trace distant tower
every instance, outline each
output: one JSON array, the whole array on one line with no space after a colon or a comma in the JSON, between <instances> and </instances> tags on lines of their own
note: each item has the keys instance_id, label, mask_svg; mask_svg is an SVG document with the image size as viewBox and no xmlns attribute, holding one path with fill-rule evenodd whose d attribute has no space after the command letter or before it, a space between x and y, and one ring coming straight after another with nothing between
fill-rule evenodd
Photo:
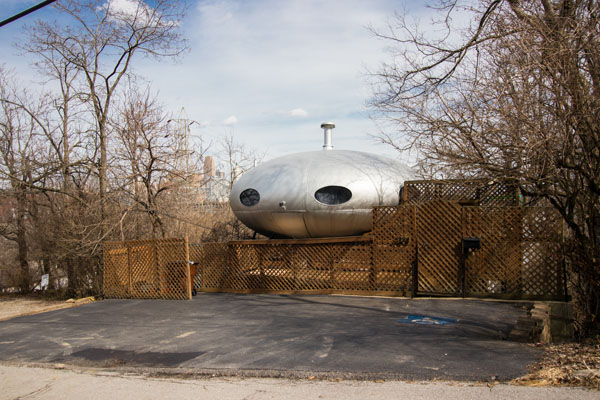
<instances>
[{"instance_id":1,"label":"distant tower","mask_svg":"<svg viewBox=\"0 0 600 400\"><path fill-rule=\"evenodd\" d=\"M190 126L191 124L183 106L180 111L179 116L177 119L170 120L178 123L178 128L175 133L176 137L176 151L182 155L176 159L176 169L181 170L189 170L190 164L189 138L190 134Z\"/></svg>"},{"instance_id":2,"label":"distant tower","mask_svg":"<svg viewBox=\"0 0 600 400\"><path fill-rule=\"evenodd\" d=\"M216 175L216 171L214 158L211 156L206 156L204 162L203 166L203 170L205 177L215 177Z\"/></svg>"}]
</instances>

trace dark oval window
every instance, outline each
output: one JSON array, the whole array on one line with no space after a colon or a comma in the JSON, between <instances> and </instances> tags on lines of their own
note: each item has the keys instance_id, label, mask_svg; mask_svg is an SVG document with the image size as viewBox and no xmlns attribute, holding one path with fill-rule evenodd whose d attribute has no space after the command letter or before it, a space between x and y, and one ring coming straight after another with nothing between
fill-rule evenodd
<instances>
[{"instance_id":1,"label":"dark oval window","mask_svg":"<svg viewBox=\"0 0 600 400\"><path fill-rule=\"evenodd\" d=\"M350 200L352 196L352 192L348 189L344 187L338 186L326 186L316 191L314 195L317 201L329 205L335 205L344 203Z\"/></svg>"},{"instance_id":2,"label":"dark oval window","mask_svg":"<svg viewBox=\"0 0 600 400\"><path fill-rule=\"evenodd\" d=\"M250 188L245 190L240 193L240 200L242 204L249 207L249 206L253 206L259 203L260 199L260 197L259 192L254 189Z\"/></svg>"}]
</instances>

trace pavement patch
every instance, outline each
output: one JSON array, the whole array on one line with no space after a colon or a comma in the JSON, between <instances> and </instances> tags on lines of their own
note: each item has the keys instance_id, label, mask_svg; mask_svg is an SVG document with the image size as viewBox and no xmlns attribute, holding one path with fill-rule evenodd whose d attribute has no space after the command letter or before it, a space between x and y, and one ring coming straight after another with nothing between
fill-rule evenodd
<instances>
[{"instance_id":1,"label":"pavement patch","mask_svg":"<svg viewBox=\"0 0 600 400\"><path fill-rule=\"evenodd\" d=\"M157 352L141 352L125 350L94 348L87 348L73 353L69 356L89 361L116 366L122 365L152 366L175 367L185 362L204 354L203 352L185 352L179 353L173 352L169 353ZM63 357L54 361L66 361Z\"/></svg>"}]
</instances>

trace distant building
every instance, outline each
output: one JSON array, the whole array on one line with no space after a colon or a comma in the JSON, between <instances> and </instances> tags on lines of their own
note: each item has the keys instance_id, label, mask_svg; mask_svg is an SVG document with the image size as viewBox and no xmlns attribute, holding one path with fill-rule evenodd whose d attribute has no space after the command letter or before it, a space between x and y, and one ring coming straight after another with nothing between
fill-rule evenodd
<instances>
[{"instance_id":1,"label":"distant building","mask_svg":"<svg viewBox=\"0 0 600 400\"><path fill-rule=\"evenodd\" d=\"M203 165L203 178L201 186L201 191L204 202L213 203L224 203L228 201L229 191L229 185L225 178L225 173L221 171L216 170L214 158L211 156L206 156Z\"/></svg>"},{"instance_id":2,"label":"distant building","mask_svg":"<svg viewBox=\"0 0 600 400\"><path fill-rule=\"evenodd\" d=\"M203 172L189 175L183 180L176 178L169 180L167 184L172 185L179 180L179 184L175 185L177 195L180 201L194 208L227 203L229 195L229 185L225 177L225 173L216 169L214 158L211 156L206 156L203 163Z\"/></svg>"},{"instance_id":3,"label":"distant building","mask_svg":"<svg viewBox=\"0 0 600 400\"><path fill-rule=\"evenodd\" d=\"M206 156L204 161L203 170L204 176L211 177L217 176L216 175L216 171L214 158L211 156Z\"/></svg>"}]
</instances>

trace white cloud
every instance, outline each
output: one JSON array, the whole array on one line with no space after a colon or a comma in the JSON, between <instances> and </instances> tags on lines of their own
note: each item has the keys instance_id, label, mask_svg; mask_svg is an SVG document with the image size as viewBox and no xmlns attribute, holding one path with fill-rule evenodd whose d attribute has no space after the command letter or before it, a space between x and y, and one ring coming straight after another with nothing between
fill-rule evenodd
<instances>
[{"instance_id":1,"label":"white cloud","mask_svg":"<svg viewBox=\"0 0 600 400\"><path fill-rule=\"evenodd\" d=\"M112 19L122 23L132 23L136 26L153 25L164 27L177 26L179 22L162 20L160 14L153 10L142 0L106 0L108 1L98 8L107 12L110 19Z\"/></svg>"},{"instance_id":2,"label":"white cloud","mask_svg":"<svg viewBox=\"0 0 600 400\"><path fill-rule=\"evenodd\" d=\"M324 121L333 121L337 127L334 132L335 149L351 149L395 154L393 150L377 145L366 135L377 130L364 108L371 91L365 79L365 69L375 70L381 61L390 57L383 49L390 44L377 39L365 28L370 25L383 28L396 11L406 7L410 16L419 15L423 21L429 20L422 2L403 0L348 0L342 3L337 0L190 0L185 2L190 6L181 26L192 50L175 64L136 57L134 61L135 72L144 77L160 95L161 102L175 114L184 106L190 120L200 121L196 128L199 136L221 136L225 122L235 126L236 140L267 151L267 158L293 152L320 149L322 145L322 131L319 125ZM26 68L29 59L16 54L8 45L28 19L25 18L2 28L0 46L5 62L19 71L19 75L28 81L40 81L40 75ZM145 13L151 0L100 0L127 20L139 10ZM22 11L22 0L8 0L9 7L2 8L7 14ZM35 14L50 22L57 17L53 7L47 7ZM8 1L0 0L4 7Z\"/></svg>"},{"instance_id":3,"label":"white cloud","mask_svg":"<svg viewBox=\"0 0 600 400\"><path fill-rule=\"evenodd\" d=\"M110 10L112 14L120 16L125 16L134 17L138 14L140 9L148 9L147 5L141 1L131 0L109 0L103 4L102 9L106 10Z\"/></svg>"},{"instance_id":4,"label":"white cloud","mask_svg":"<svg viewBox=\"0 0 600 400\"><path fill-rule=\"evenodd\" d=\"M174 108L184 106L192 119L222 121L222 110L227 110L244 124L236 126L236 138L256 147L265 147L270 157L292 152L321 148L321 122L330 120L336 123L336 147L377 152L383 151L367 134L377 132L375 124L369 119L365 104L371 94L371 89L366 79L366 71L376 69L380 62L389 58L384 50L388 43L376 39L366 27L385 27L395 10L403 7L402 0L348 0L342 4L335 0L258 0L250 2L241 0L202 0L190 11L183 26L190 41L191 51L180 64L156 66L149 79L160 86L160 94L168 97ZM406 0L406 7L417 7Z\"/></svg>"},{"instance_id":5,"label":"white cloud","mask_svg":"<svg viewBox=\"0 0 600 400\"><path fill-rule=\"evenodd\" d=\"M295 108L288 113L289 116L294 117L306 117L308 116L308 112L305 110L301 108Z\"/></svg>"},{"instance_id":6,"label":"white cloud","mask_svg":"<svg viewBox=\"0 0 600 400\"><path fill-rule=\"evenodd\" d=\"M234 115L232 115L230 116L224 120L223 121L223 125L230 126L236 125L238 121L238 118Z\"/></svg>"}]
</instances>

